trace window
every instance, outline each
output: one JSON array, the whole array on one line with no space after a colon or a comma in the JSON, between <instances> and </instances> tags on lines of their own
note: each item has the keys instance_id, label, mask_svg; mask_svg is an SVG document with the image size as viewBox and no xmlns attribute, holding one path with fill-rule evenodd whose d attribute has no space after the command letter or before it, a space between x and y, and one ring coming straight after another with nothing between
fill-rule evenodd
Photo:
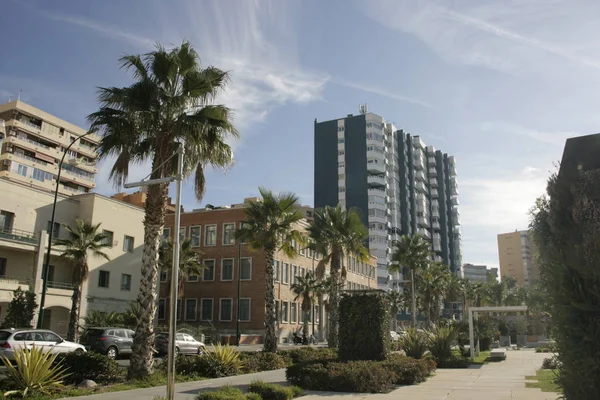
<instances>
[{"instance_id":1,"label":"window","mask_svg":"<svg viewBox=\"0 0 600 400\"><path fill-rule=\"evenodd\" d=\"M212 321L213 319L213 299L211 298L204 298L202 299L201 300L201 312L200 319L203 321Z\"/></svg>"},{"instance_id":2,"label":"window","mask_svg":"<svg viewBox=\"0 0 600 400\"><path fill-rule=\"evenodd\" d=\"M305 255L305 249L307 249L303 246L305 245L301 245L299 251L300 255L304 255L303 256Z\"/></svg>"},{"instance_id":3,"label":"window","mask_svg":"<svg viewBox=\"0 0 600 400\"><path fill-rule=\"evenodd\" d=\"M134 238L130 236L125 235L124 238L123 247L123 251L132 253L134 249Z\"/></svg>"},{"instance_id":4,"label":"window","mask_svg":"<svg viewBox=\"0 0 600 400\"><path fill-rule=\"evenodd\" d=\"M280 321L280 302L277 300L275 300L275 321L278 322Z\"/></svg>"},{"instance_id":5,"label":"window","mask_svg":"<svg viewBox=\"0 0 600 400\"><path fill-rule=\"evenodd\" d=\"M289 264L287 263L283 263L282 274L282 283L287 284L289 283Z\"/></svg>"},{"instance_id":6,"label":"window","mask_svg":"<svg viewBox=\"0 0 600 400\"><path fill-rule=\"evenodd\" d=\"M15 214L11 212L4 211L0 211L0 231L9 232L12 230L13 223Z\"/></svg>"},{"instance_id":7,"label":"window","mask_svg":"<svg viewBox=\"0 0 600 400\"><path fill-rule=\"evenodd\" d=\"M297 303L291 303L291 318L290 322L292 323L296 323L297 319Z\"/></svg>"},{"instance_id":8,"label":"window","mask_svg":"<svg viewBox=\"0 0 600 400\"><path fill-rule=\"evenodd\" d=\"M241 228L246 228L250 226L250 224L243 222L241 222L240 225ZM241 240L240 241L241 244L245 244L247 243Z\"/></svg>"},{"instance_id":9,"label":"window","mask_svg":"<svg viewBox=\"0 0 600 400\"><path fill-rule=\"evenodd\" d=\"M187 233L187 227L180 227L179 234L179 238L180 242L182 242L186 239Z\"/></svg>"},{"instance_id":10,"label":"window","mask_svg":"<svg viewBox=\"0 0 600 400\"><path fill-rule=\"evenodd\" d=\"M42 170L35 168L33 170L32 178L36 180L41 181L43 182L46 178L46 172Z\"/></svg>"},{"instance_id":11,"label":"window","mask_svg":"<svg viewBox=\"0 0 600 400\"><path fill-rule=\"evenodd\" d=\"M196 247L200 246L201 242L201 227L199 226L194 226L190 227L190 237L191 245L192 247Z\"/></svg>"},{"instance_id":12,"label":"window","mask_svg":"<svg viewBox=\"0 0 600 400\"><path fill-rule=\"evenodd\" d=\"M131 284L132 276L129 274L122 274L121 277L121 290L126 291L130 291L131 289Z\"/></svg>"},{"instance_id":13,"label":"window","mask_svg":"<svg viewBox=\"0 0 600 400\"><path fill-rule=\"evenodd\" d=\"M299 268L295 265L292 265L292 281L293 283L297 283L298 269Z\"/></svg>"},{"instance_id":14,"label":"window","mask_svg":"<svg viewBox=\"0 0 600 400\"><path fill-rule=\"evenodd\" d=\"M176 308L176 312L177 320L180 320L182 315L181 312L181 299L177 299Z\"/></svg>"},{"instance_id":15,"label":"window","mask_svg":"<svg viewBox=\"0 0 600 400\"><path fill-rule=\"evenodd\" d=\"M234 273L233 274L234 263L234 259L222 259L221 268L221 281L232 281Z\"/></svg>"},{"instance_id":16,"label":"window","mask_svg":"<svg viewBox=\"0 0 600 400\"><path fill-rule=\"evenodd\" d=\"M2 278L6 277L7 261L7 259L5 258L0 258L0 278Z\"/></svg>"},{"instance_id":17,"label":"window","mask_svg":"<svg viewBox=\"0 0 600 400\"><path fill-rule=\"evenodd\" d=\"M207 225L205 228L205 246L216 246L217 225Z\"/></svg>"},{"instance_id":18,"label":"window","mask_svg":"<svg viewBox=\"0 0 600 400\"><path fill-rule=\"evenodd\" d=\"M252 258L241 258L240 275L240 280L244 281L248 281L252 279Z\"/></svg>"},{"instance_id":19,"label":"window","mask_svg":"<svg viewBox=\"0 0 600 400\"><path fill-rule=\"evenodd\" d=\"M287 323L288 321L289 303L290 302L284 301L282 303L281 322Z\"/></svg>"},{"instance_id":20,"label":"window","mask_svg":"<svg viewBox=\"0 0 600 400\"><path fill-rule=\"evenodd\" d=\"M274 260L274 278L275 282L279 282L280 280L280 263L278 260Z\"/></svg>"},{"instance_id":21,"label":"window","mask_svg":"<svg viewBox=\"0 0 600 400\"><path fill-rule=\"evenodd\" d=\"M303 278L305 275L305 269L303 267L299 267L299 276Z\"/></svg>"},{"instance_id":22,"label":"window","mask_svg":"<svg viewBox=\"0 0 600 400\"><path fill-rule=\"evenodd\" d=\"M192 274L187 277L187 282L197 282L199 281L199 277L198 275L194 275Z\"/></svg>"},{"instance_id":23,"label":"window","mask_svg":"<svg viewBox=\"0 0 600 400\"><path fill-rule=\"evenodd\" d=\"M231 245L235 244L235 223L227 223L223 225L223 245Z\"/></svg>"},{"instance_id":24,"label":"window","mask_svg":"<svg viewBox=\"0 0 600 400\"><path fill-rule=\"evenodd\" d=\"M158 312L158 318L159 320L163 320L165 319L166 307L166 300L164 299L159 299L157 314Z\"/></svg>"},{"instance_id":25,"label":"window","mask_svg":"<svg viewBox=\"0 0 600 400\"><path fill-rule=\"evenodd\" d=\"M60 223L56 222L54 222L53 226L52 224L53 229L52 230L52 234L53 238L56 238L60 236L60 227L61 227ZM50 234L51 226L51 221L48 221L47 227L47 231L49 235Z\"/></svg>"},{"instance_id":26,"label":"window","mask_svg":"<svg viewBox=\"0 0 600 400\"><path fill-rule=\"evenodd\" d=\"M109 271L100 270L99 273L98 287L108 288L109 287L110 273Z\"/></svg>"},{"instance_id":27,"label":"window","mask_svg":"<svg viewBox=\"0 0 600 400\"><path fill-rule=\"evenodd\" d=\"M171 229L169 228L164 228L163 231L163 238L170 238L171 234Z\"/></svg>"},{"instance_id":28,"label":"window","mask_svg":"<svg viewBox=\"0 0 600 400\"><path fill-rule=\"evenodd\" d=\"M189 298L185 300L185 315L184 319L187 321L195 321L196 319L197 299L195 298Z\"/></svg>"},{"instance_id":29,"label":"window","mask_svg":"<svg viewBox=\"0 0 600 400\"><path fill-rule=\"evenodd\" d=\"M163 283L167 282L167 274L168 270L163 270L161 269L159 278L161 283Z\"/></svg>"},{"instance_id":30,"label":"window","mask_svg":"<svg viewBox=\"0 0 600 400\"><path fill-rule=\"evenodd\" d=\"M241 298L239 301L239 320L242 322L249 322L251 319L251 299L249 298Z\"/></svg>"},{"instance_id":31,"label":"window","mask_svg":"<svg viewBox=\"0 0 600 400\"><path fill-rule=\"evenodd\" d=\"M229 298L223 298L221 299L220 300L220 307L219 320L222 321L232 321L232 311L233 299Z\"/></svg>"},{"instance_id":32,"label":"window","mask_svg":"<svg viewBox=\"0 0 600 400\"><path fill-rule=\"evenodd\" d=\"M27 166L19 164L17 164L17 174L21 175L26 177L27 175Z\"/></svg>"},{"instance_id":33,"label":"window","mask_svg":"<svg viewBox=\"0 0 600 400\"><path fill-rule=\"evenodd\" d=\"M214 275L215 271L214 270L215 264L215 260L213 259L211 260L204 260L204 264L205 268L203 271L203 281L214 281Z\"/></svg>"},{"instance_id":34,"label":"window","mask_svg":"<svg viewBox=\"0 0 600 400\"><path fill-rule=\"evenodd\" d=\"M105 237L102 243L112 248L113 246L114 233L112 231L104 230L102 232Z\"/></svg>"}]
</instances>

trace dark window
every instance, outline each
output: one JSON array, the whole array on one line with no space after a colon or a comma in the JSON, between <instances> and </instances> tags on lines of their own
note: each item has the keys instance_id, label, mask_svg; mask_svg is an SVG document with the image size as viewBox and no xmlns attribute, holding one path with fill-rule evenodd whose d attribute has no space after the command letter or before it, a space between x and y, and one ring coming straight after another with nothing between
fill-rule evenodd
<instances>
[{"instance_id":1,"label":"dark window","mask_svg":"<svg viewBox=\"0 0 600 400\"><path fill-rule=\"evenodd\" d=\"M104 230L103 229L103 234L106 236L104 240L103 239L103 243L112 248L113 246L114 237L114 233L112 231Z\"/></svg>"},{"instance_id":2,"label":"dark window","mask_svg":"<svg viewBox=\"0 0 600 400\"><path fill-rule=\"evenodd\" d=\"M196 320L197 299L193 298L195 299L186 299L185 302L185 320L189 320L191 321Z\"/></svg>"},{"instance_id":3,"label":"dark window","mask_svg":"<svg viewBox=\"0 0 600 400\"><path fill-rule=\"evenodd\" d=\"M241 260L240 275L240 279L243 280L251 280L252 278L252 259L250 258L242 258Z\"/></svg>"},{"instance_id":4,"label":"dark window","mask_svg":"<svg viewBox=\"0 0 600 400\"><path fill-rule=\"evenodd\" d=\"M101 270L99 271L99 275L98 286L101 287L107 288L109 287L110 273L109 271L105 271Z\"/></svg>"},{"instance_id":5,"label":"dark window","mask_svg":"<svg viewBox=\"0 0 600 400\"><path fill-rule=\"evenodd\" d=\"M121 281L121 290L128 291L132 290L131 289L131 284L132 276L129 274L122 274Z\"/></svg>"},{"instance_id":6,"label":"dark window","mask_svg":"<svg viewBox=\"0 0 600 400\"><path fill-rule=\"evenodd\" d=\"M241 298L239 302L239 308L240 306L239 315L239 320L245 322L247 322L251 320L251 308L250 310L251 300L248 298Z\"/></svg>"},{"instance_id":7,"label":"dark window","mask_svg":"<svg viewBox=\"0 0 600 400\"><path fill-rule=\"evenodd\" d=\"M221 281L232 281L233 279L233 269L234 259L222 259L221 272Z\"/></svg>"},{"instance_id":8,"label":"dark window","mask_svg":"<svg viewBox=\"0 0 600 400\"><path fill-rule=\"evenodd\" d=\"M0 211L0 231L3 231L8 232L12 230L13 223L15 214L10 212L4 211Z\"/></svg>"},{"instance_id":9,"label":"dark window","mask_svg":"<svg viewBox=\"0 0 600 400\"><path fill-rule=\"evenodd\" d=\"M213 299L202 299L201 302L201 317L200 319L204 321L211 321L213 318Z\"/></svg>"},{"instance_id":10,"label":"dark window","mask_svg":"<svg viewBox=\"0 0 600 400\"><path fill-rule=\"evenodd\" d=\"M7 259L5 258L0 258L0 278L6 277L7 261Z\"/></svg>"},{"instance_id":11,"label":"dark window","mask_svg":"<svg viewBox=\"0 0 600 400\"><path fill-rule=\"evenodd\" d=\"M52 233L53 238L57 238L60 237L60 223L54 221ZM51 226L51 221L48 221L47 227L47 231L49 235L50 234Z\"/></svg>"},{"instance_id":12,"label":"dark window","mask_svg":"<svg viewBox=\"0 0 600 400\"><path fill-rule=\"evenodd\" d=\"M231 299L220 299L220 312L219 317L220 321L231 321L232 319L232 312L233 300Z\"/></svg>"},{"instance_id":13,"label":"dark window","mask_svg":"<svg viewBox=\"0 0 600 400\"><path fill-rule=\"evenodd\" d=\"M165 319L166 307L166 300L164 299L159 299L158 308L158 318L159 320L163 320Z\"/></svg>"},{"instance_id":14,"label":"dark window","mask_svg":"<svg viewBox=\"0 0 600 400\"><path fill-rule=\"evenodd\" d=\"M213 281L214 279L214 272L215 260L204 260L205 269L203 271L203 281Z\"/></svg>"},{"instance_id":15,"label":"dark window","mask_svg":"<svg viewBox=\"0 0 600 400\"><path fill-rule=\"evenodd\" d=\"M130 236L124 235L123 251L128 252L133 252L134 248L134 238Z\"/></svg>"}]
</instances>

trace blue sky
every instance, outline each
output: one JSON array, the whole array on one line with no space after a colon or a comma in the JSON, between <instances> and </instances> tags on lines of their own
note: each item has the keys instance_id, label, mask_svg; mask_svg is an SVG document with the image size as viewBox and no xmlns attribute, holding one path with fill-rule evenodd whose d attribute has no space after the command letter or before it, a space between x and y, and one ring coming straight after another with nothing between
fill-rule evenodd
<instances>
[{"instance_id":1,"label":"blue sky","mask_svg":"<svg viewBox=\"0 0 600 400\"><path fill-rule=\"evenodd\" d=\"M232 83L219 100L234 109L242 139L235 143L236 166L226 172L210 171L207 176L207 193L201 204L229 204L257 194L257 186L296 192L304 204L313 204L313 120L331 119L358 112L358 104L368 103L370 111L380 114L408 132L421 135L426 143L456 156L459 176L464 262L498 265L496 234L527 227L527 211L542 192L549 173L560 158L566 137L597 132L598 110L600 103L600 56L597 51L600 3L590 0L507 0L503 1L385 0L279 0L75 1L9 0L3 9L0 33L3 38L3 59L0 63L0 102L13 98L22 90L22 100L86 128L85 116L96 109L95 87L127 85L131 78L118 68L117 58L124 54L137 54L152 50L154 43L177 44L186 38L194 44L205 65L212 64L231 71ZM98 178L98 191L105 194L115 193L104 166ZM183 198L186 209L199 207L188 187ZM143 165L134 169L134 178L144 177L148 171Z\"/></svg>"}]
</instances>

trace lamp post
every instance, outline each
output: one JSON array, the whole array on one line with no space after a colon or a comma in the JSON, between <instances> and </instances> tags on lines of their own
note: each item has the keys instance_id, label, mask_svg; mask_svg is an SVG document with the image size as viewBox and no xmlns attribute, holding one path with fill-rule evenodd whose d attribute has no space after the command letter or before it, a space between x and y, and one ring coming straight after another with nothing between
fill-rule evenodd
<instances>
[{"instance_id":1,"label":"lamp post","mask_svg":"<svg viewBox=\"0 0 600 400\"><path fill-rule=\"evenodd\" d=\"M180 230L181 206L181 197L183 178L183 163L184 151L183 144L180 143L176 152L177 156L177 172L175 176L155 179L133 183L125 184L124 188L130 188L144 186L148 186L156 184L176 182L175 227L173 251L173 258L171 270L171 279L169 313L169 337L167 381L167 400L173 400L175 397L175 360L176 342L175 338L176 332L176 322L178 291L178 282L180 251L181 243L179 232Z\"/></svg>"},{"instance_id":2,"label":"lamp post","mask_svg":"<svg viewBox=\"0 0 600 400\"><path fill-rule=\"evenodd\" d=\"M52 244L54 231L55 215L61 173L64 160L70 149L77 141L93 133L92 130L74 139L65 149L60 161L56 181L50 225L48 233L48 244L44 267L42 272L43 274L42 292L41 294L39 314L36 328L41 329L43 324L45 303L47 288Z\"/></svg>"},{"instance_id":3,"label":"lamp post","mask_svg":"<svg viewBox=\"0 0 600 400\"><path fill-rule=\"evenodd\" d=\"M236 344L239 348L240 344L240 307L241 301L240 303L241 287L241 242L238 238L238 264L237 295L237 307L236 330Z\"/></svg>"}]
</instances>

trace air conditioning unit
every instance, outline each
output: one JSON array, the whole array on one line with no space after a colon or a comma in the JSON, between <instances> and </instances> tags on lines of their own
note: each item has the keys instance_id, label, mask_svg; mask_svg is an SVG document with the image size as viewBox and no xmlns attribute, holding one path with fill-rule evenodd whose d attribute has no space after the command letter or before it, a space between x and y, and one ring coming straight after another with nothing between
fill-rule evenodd
<instances>
[{"instance_id":1,"label":"air conditioning unit","mask_svg":"<svg viewBox=\"0 0 600 400\"><path fill-rule=\"evenodd\" d=\"M6 149L8 153L9 152L13 152L14 148L12 145L7 145Z\"/></svg>"},{"instance_id":2,"label":"air conditioning unit","mask_svg":"<svg viewBox=\"0 0 600 400\"><path fill-rule=\"evenodd\" d=\"M10 166L11 162L10 160L4 160L3 163L4 166Z\"/></svg>"},{"instance_id":3,"label":"air conditioning unit","mask_svg":"<svg viewBox=\"0 0 600 400\"><path fill-rule=\"evenodd\" d=\"M14 130L10 130L9 132L9 136L16 136L17 134L18 133Z\"/></svg>"}]
</instances>

